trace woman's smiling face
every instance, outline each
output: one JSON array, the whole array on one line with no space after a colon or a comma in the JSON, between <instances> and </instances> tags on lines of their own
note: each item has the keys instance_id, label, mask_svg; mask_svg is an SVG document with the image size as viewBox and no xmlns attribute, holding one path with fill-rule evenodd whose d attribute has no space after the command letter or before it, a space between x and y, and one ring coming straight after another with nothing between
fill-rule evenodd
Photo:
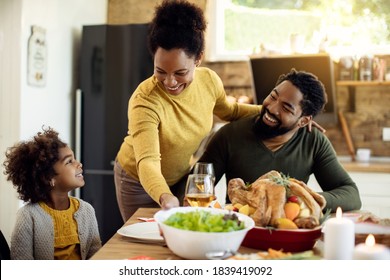
<instances>
[{"instance_id":1,"label":"woman's smiling face","mask_svg":"<svg viewBox=\"0 0 390 280\"><path fill-rule=\"evenodd\" d=\"M193 57L188 57L183 49L176 49L166 50L160 47L157 50L154 57L154 74L157 79L162 85L165 90L170 94L175 95L179 95L184 89L190 85L194 78L194 71L196 67L199 62Z\"/></svg>"}]
</instances>

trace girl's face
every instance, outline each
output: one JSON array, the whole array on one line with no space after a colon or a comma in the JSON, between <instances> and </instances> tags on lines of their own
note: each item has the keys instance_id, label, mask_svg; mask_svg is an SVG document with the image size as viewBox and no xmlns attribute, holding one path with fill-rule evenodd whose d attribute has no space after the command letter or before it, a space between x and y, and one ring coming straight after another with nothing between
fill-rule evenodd
<instances>
[{"instance_id":1,"label":"girl's face","mask_svg":"<svg viewBox=\"0 0 390 280\"><path fill-rule=\"evenodd\" d=\"M189 58L183 49L178 49L166 50L160 47L157 50L154 57L154 75L168 93L174 95L179 95L184 89L190 85L194 78L194 71L197 65L199 65L200 61L196 61L194 57Z\"/></svg>"},{"instance_id":2,"label":"girl's face","mask_svg":"<svg viewBox=\"0 0 390 280\"><path fill-rule=\"evenodd\" d=\"M85 182L82 174L83 172L82 168L82 164L76 160L75 160L73 152L68 146L59 149L59 159L54 165L54 169L57 174L52 180L52 182L54 189L63 191L68 192L77 188L84 186Z\"/></svg>"}]
</instances>

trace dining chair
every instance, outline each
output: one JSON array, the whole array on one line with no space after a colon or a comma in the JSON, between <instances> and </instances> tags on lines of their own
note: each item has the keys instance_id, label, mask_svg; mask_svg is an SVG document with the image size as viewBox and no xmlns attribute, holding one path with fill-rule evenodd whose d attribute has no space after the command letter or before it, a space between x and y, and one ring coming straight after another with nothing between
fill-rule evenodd
<instances>
[{"instance_id":1,"label":"dining chair","mask_svg":"<svg viewBox=\"0 0 390 280\"><path fill-rule=\"evenodd\" d=\"M10 260L10 249L6 239L5 238L1 230L0 231L0 259L3 260Z\"/></svg>"}]
</instances>

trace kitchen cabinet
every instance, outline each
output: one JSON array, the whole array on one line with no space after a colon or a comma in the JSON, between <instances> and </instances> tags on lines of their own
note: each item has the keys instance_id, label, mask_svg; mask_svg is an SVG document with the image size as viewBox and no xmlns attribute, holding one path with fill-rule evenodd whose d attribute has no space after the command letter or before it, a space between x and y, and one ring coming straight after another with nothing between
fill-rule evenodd
<instances>
[{"instance_id":1,"label":"kitchen cabinet","mask_svg":"<svg viewBox=\"0 0 390 280\"><path fill-rule=\"evenodd\" d=\"M376 215L382 218L390 218L390 173L374 172L348 172L351 177L355 182L358 186L362 202L362 210L366 210L371 212ZM312 175L309 180L308 185L316 191L322 191L314 176Z\"/></svg>"},{"instance_id":2,"label":"kitchen cabinet","mask_svg":"<svg viewBox=\"0 0 390 280\"><path fill-rule=\"evenodd\" d=\"M349 174L356 183L359 189L361 197L362 203L362 210L366 210L371 212L383 218L390 218L390 173L380 173L350 172Z\"/></svg>"}]
</instances>

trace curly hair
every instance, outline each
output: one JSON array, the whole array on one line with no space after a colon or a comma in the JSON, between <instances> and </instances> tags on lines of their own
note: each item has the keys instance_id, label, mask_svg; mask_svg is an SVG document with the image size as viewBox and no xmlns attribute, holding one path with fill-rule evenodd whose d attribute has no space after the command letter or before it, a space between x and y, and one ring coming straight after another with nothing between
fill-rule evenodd
<instances>
[{"instance_id":1,"label":"curly hair","mask_svg":"<svg viewBox=\"0 0 390 280\"><path fill-rule=\"evenodd\" d=\"M277 85L284 81L289 81L296 87L300 90L303 95L303 100L302 98L301 104L303 115L311 115L314 117L319 113L323 111L324 107L327 102L327 96L324 85L322 83L314 74L308 72L302 71L298 71L293 68L288 74L283 74L278 78Z\"/></svg>"},{"instance_id":2,"label":"curly hair","mask_svg":"<svg viewBox=\"0 0 390 280\"><path fill-rule=\"evenodd\" d=\"M179 0L173 1L164 0L160 6L156 7L155 14L150 26L148 38L148 47L153 56L159 47L160 47L166 50L177 49L183 49L188 57L195 57L195 59L199 59L205 47L205 41L204 34L207 24L202 10L197 6L186 1Z\"/></svg>"},{"instance_id":3,"label":"curly hair","mask_svg":"<svg viewBox=\"0 0 390 280\"><path fill-rule=\"evenodd\" d=\"M25 202L35 203L41 201L47 202L50 201L50 192L52 188L49 181L57 174L54 169L54 165L59 159L59 149L67 146L67 144L61 141L58 137L58 132L49 127L47 129L43 128L43 132L39 132L29 141L22 141L7 149L6 154L6 159L3 164L5 168L4 174L7 176L7 180L12 182L19 195L18 197Z\"/></svg>"}]
</instances>

